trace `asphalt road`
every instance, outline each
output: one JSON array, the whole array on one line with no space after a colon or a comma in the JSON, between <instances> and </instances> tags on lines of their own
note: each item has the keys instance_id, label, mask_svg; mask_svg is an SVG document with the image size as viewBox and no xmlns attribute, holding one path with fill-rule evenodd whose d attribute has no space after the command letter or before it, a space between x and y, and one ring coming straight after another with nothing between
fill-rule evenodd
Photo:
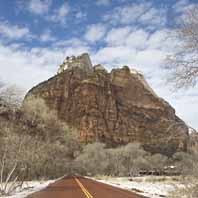
<instances>
[{"instance_id":1,"label":"asphalt road","mask_svg":"<svg viewBox=\"0 0 198 198\"><path fill-rule=\"evenodd\" d=\"M88 179L80 177L69 177L62 179L52 184L51 184L45 189L39 192L34 193L28 196L27 198L143 198L143 196L138 195L134 193L118 188Z\"/></svg>"}]
</instances>

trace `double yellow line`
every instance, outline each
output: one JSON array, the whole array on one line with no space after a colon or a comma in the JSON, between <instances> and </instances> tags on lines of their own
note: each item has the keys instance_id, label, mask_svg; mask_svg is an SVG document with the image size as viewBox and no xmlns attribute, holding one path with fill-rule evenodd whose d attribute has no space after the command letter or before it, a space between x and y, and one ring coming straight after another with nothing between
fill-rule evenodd
<instances>
[{"instance_id":1,"label":"double yellow line","mask_svg":"<svg viewBox=\"0 0 198 198\"><path fill-rule=\"evenodd\" d=\"M87 189L86 191L86 189L83 185L79 180L80 179L74 178L77 183L80 187L83 192L86 196L86 198L93 198L93 197L88 191Z\"/></svg>"}]
</instances>

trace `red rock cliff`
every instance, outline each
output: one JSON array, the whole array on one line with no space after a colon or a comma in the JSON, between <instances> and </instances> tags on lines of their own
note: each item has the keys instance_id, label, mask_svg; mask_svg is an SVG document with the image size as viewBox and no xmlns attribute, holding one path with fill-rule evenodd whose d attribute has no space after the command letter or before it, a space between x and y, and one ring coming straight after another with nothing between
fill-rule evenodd
<instances>
[{"instance_id":1,"label":"red rock cliff","mask_svg":"<svg viewBox=\"0 0 198 198\"><path fill-rule=\"evenodd\" d=\"M178 118L175 114L175 110L166 102L162 99L158 97L145 81L143 76L136 72L132 72L126 66L121 69L114 69L109 73L102 69L97 69L87 72L83 69L79 67L74 67L66 69L59 74L33 88L27 95L26 98L32 95L43 98L50 107L58 112L59 117L69 125L78 129L82 139L85 142L101 141L106 143L111 146L115 146L132 142L140 142L146 150L154 153L159 152L165 154L170 155L177 151L186 151L188 143L188 129L183 121Z\"/></svg>"}]
</instances>

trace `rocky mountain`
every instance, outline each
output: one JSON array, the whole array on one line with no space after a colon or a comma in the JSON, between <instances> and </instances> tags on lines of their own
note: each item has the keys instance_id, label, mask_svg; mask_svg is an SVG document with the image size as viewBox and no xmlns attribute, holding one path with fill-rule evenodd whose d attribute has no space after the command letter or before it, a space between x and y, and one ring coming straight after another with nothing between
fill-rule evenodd
<instances>
[{"instance_id":1,"label":"rocky mountain","mask_svg":"<svg viewBox=\"0 0 198 198\"><path fill-rule=\"evenodd\" d=\"M145 80L142 74L134 70L130 70L127 66L107 72L102 65L92 66L88 54L83 54L82 56L76 57L67 57L59 69L57 75L31 89L25 98L25 100L31 96L43 98L48 106L52 109L57 111L59 118L66 122L70 126L78 128L82 141L86 143L96 141L104 142L110 146L116 146L126 144L130 142L140 142L145 149L153 153L162 153L167 155L171 155L177 151L186 151L188 146L189 138L188 129L184 122L175 115L175 110L165 101L162 98L158 97Z\"/></svg>"}]
</instances>

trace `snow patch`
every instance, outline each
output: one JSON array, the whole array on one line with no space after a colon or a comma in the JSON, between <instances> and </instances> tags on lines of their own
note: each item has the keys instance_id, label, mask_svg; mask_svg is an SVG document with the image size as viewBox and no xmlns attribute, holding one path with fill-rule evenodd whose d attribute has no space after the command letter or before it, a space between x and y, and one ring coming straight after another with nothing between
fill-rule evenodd
<instances>
[{"instance_id":1,"label":"snow patch","mask_svg":"<svg viewBox=\"0 0 198 198\"><path fill-rule=\"evenodd\" d=\"M33 193L41 190L45 188L50 184L55 182L57 180L50 180L46 181L30 181L24 182L23 186L21 187L23 188L17 189L16 190L13 195L9 196L4 196L1 198L24 198Z\"/></svg>"},{"instance_id":2,"label":"snow patch","mask_svg":"<svg viewBox=\"0 0 198 198\"><path fill-rule=\"evenodd\" d=\"M155 198L168 197L169 194L178 188L181 188L183 185L177 181L173 181L167 178L167 180L162 181L161 182L159 176L158 178L153 176L148 176L144 177L139 177L134 178L124 177L109 178L94 179L94 180L107 184L124 189L131 191L138 194L146 196L151 198Z\"/></svg>"}]
</instances>

